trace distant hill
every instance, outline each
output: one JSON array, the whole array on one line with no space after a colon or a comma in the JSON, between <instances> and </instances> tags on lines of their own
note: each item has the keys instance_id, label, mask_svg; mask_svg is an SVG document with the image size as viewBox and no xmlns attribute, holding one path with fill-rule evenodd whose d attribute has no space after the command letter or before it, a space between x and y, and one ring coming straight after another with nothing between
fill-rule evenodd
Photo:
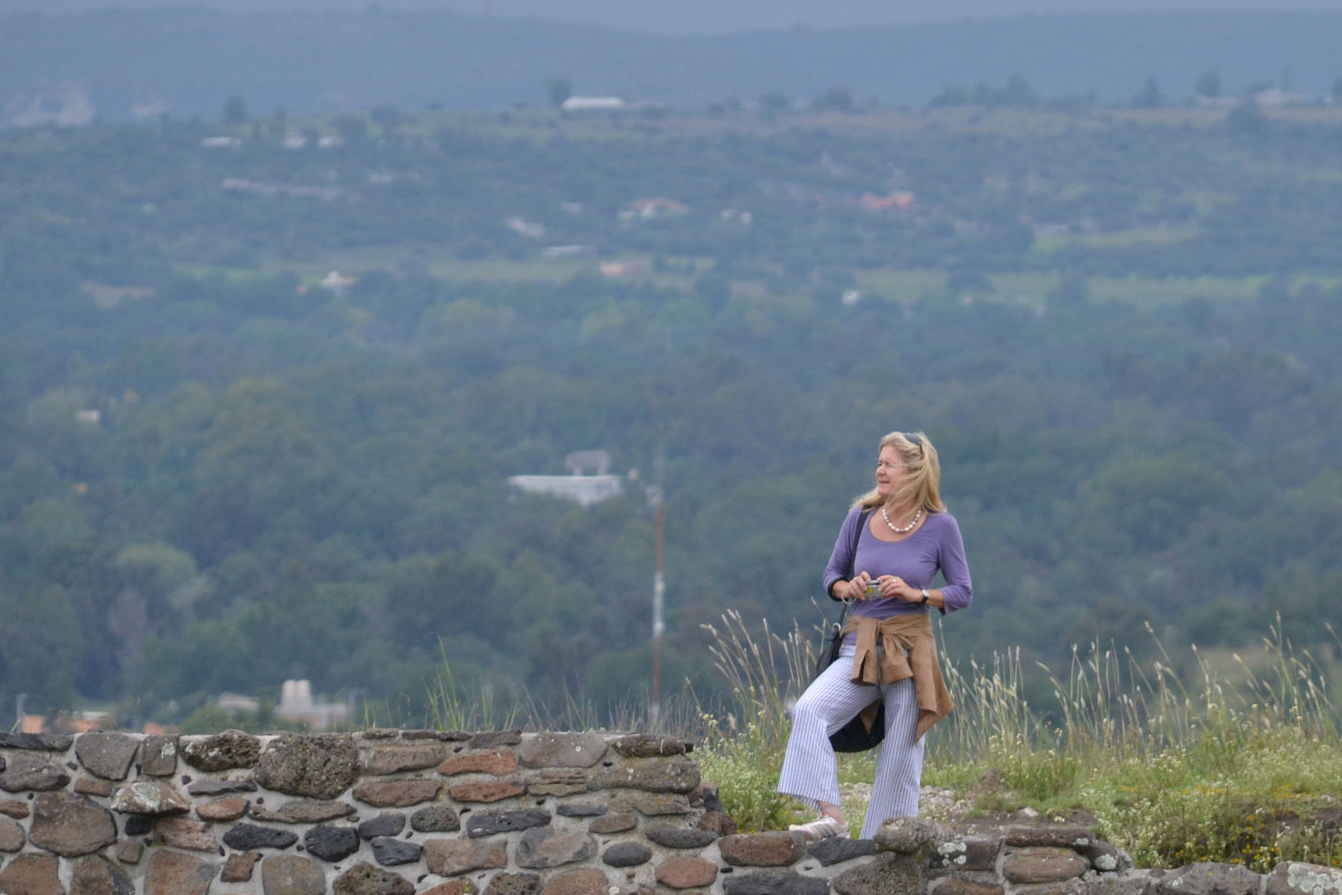
<instances>
[{"instance_id":1,"label":"distant hill","mask_svg":"<svg viewBox=\"0 0 1342 895\"><path fill-rule=\"evenodd\" d=\"M1190 97L1200 76L1215 72L1226 95L1270 85L1319 100L1332 95L1342 71L1342 12L1226 12L1055 14L857 29L757 31L718 36L660 36L586 26L462 15L448 11L386 11L372 4L362 12L231 14L199 9L113 10L67 15L12 13L0 19L0 122L11 125L62 119L71 124L96 116L107 122L159 116L218 118L230 97L241 97L251 113L327 111L388 106L410 110L436 104L451 108L498 109L547 103L546 78L568 78L575 91L696 109L734 99L752 103L765 94L805 100L837 87L859 102L921 107L949 85L1001 85L1018 73L1043 97L1092 95L1103 103L1134 98L1152 80L1171 101Z\"/></svg>"}]
</instances>

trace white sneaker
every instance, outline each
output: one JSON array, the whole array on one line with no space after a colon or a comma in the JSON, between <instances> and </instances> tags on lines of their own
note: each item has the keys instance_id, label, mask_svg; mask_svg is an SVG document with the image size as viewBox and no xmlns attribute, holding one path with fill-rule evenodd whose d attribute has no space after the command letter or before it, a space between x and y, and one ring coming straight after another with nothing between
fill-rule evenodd
<instances>
[{"instance_id":1,"label":"white sneaker","mask_svg":"<svg viewBox=\"0 0 1342 895\"><path fill-rule=\"evenodd\" d=\"M815 820L802 824L794 824L789 826L789 831L802 832L808 841L817 841L828 838L848 838L849 832L845 824L841 821L828 815L822 815Z\"/></svg>"}]
</instances>

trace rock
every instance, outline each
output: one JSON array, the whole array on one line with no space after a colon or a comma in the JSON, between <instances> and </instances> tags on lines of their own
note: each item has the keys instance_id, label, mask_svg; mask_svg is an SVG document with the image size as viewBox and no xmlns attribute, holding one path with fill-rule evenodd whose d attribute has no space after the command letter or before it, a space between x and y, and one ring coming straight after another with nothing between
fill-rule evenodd
<instances>
[{"instance_id":1,"label":"rock","mask_svg":"<svg viewBox=\"0 0 1342 895\"><path fill-rule=\"evenodd\" d=\"M178 753L178 741L176 736L151 735L145 737L141 745L140 756L140 770L142 774L150 776L169 776L175 773Z\"/></svg>"},{"instance_id":2,"label":"rock","mask_svg":"<svg viewBox=\"0 0 1342 895\"><path fill-rule=\"evenodd\" d=\"M136 840L121 839L115 844L113 851L115 858L123 865L137 865L143 856L144 845Z\"/></svg>"},{"instance_id":3,"label":"rock","mask_svg":"<svg viewBox=\"0 0 1342 895\"><path fill-rule=\"evenodd\" d=\"M729 815L721 811L708 811L696 822L699 829L709 831L720 837L731 835L739 831L737 825Z\"/></svg>"},{"instance_id":4,"label":"rock","mask_svg":"<svg viewBox=\"0 0 1342 895\"><path fill-rule=\"evenodd\" d=\"M109 797L114 793L117 787L115 782L108 780L104 780L90 776L81 776L74 782L74 789L76 793L104 798Z\"/></svg>"},{"instance_id":5,"label":"rock","mask_svg":"<svg viewBox=\"0 0 1342 895\"><path fill-rule=\"evenodd\" d=\"M305 735L285 734L270 742L258 760L254 776L260 786L287 794L325 800L334 799L355 784L358 777L359 757L357 745L348 734Z\"/></svg>"},{"instance_id":6,"label":"rock","mask_svg":"<svg viewBox=\"0 0 1342 895\"><path fill-rule=\"evenodd\" d=\"M156 837L161 844L176 848L215 853L218 847L214 835L212 824L183 817L167 817L157 820L154 829Z\"/></svg>"},{"instance_id":7,"label":"rock","mask_svg":"<svg viewBox=\"0 0 1342 895\"><path fill-rule=\"evenodd\" d=\"M588 791L586 773L580 769L541 769L526 772L513 776L514 780L525 787L530 795L541 797L546 796L556 796L560 797L579 794Z\"/></svg>"},{"instance_id":8,"label":"rock","mask_svg":"<svg viewBox=\"0 0 1342 895\"><path fill-rule=\"evenodd\" d=\"M685 743L681 740L664 737L659 737L643 734L634 734L621 737L612 743L611 748L618 754L627 758L640 758L660 756L682 755L686 753Z\"/></svg>"},{"instance_id":9,"label":"rock","mask_svg":"<svg viewBox=\"0 0 1342 895\"><path fill-rule=\"evenodd\" d=\"M458 802L490 803L520 796L526 794L526 789L516 784L504 781L492 781L457 784L449 787L449 795Z\"/></svg>"},{"instance_id":10,"label":"rock","mask_svg":"<svg viewBox=\"0 0 1342 895\"><path fill-rule=\"evenodd\" d=\"M604 873L597 869L587 868L562 872L551 877L546 881L541 891L541 895L609 895L610 884Z\"/></svg>"},{"instance_id":11,"label":"rock","mask_svg":"<svg viewBox=\"0 0 1342 895\"><path fill-rule=\"evenodd\" d=\"M997 856L1001 848L1001 840L997 838L976 837L963 839L951 839L937 843L929 854L929 865L934 869L952 869L962 871L974 871L989 872L995 870Z\"/></svg>"},{"instance_id":12,"label":"rock","mask_svg":"<svg viewBox=\"0 0 1342 895\"><path fill-rule=\"evenodd\" d=\"M1155 895L1257 895L1262 877L1242 866L1208 862L1189 865L1170 871L1156 881L1154 888Z\"/></svg>"},{"instance_id":13,"label":"rock","mask_svg":"<svg viewBox=\"0 0 1342 895\"><path fill-rule=\"evenodd\" d=\"M637 825L637 819L630 813L614 813L595 818L589 825L589 830L594 833L601 834L611 834L633 830Z\"/></svg>"},{"instance_id":14,"label":"rock","mask_svg":"<svg viewBox=\"0 0 1342 895\"><path fill-rule=\"evenodd\" d=\"M325 874L320 867L308 858L298 855L272 855L263 860L261 866L262 889L265 895L325 895L326 889Z\"/></svg>"},{"instance_id":15,"label":"rock","mask_svg":"<svg viewBox=\"0 0 1342 895\"><path fill-rule=\"evenodd\" d=\"M482 895L538 895L541 887L539 875L522 873L501 873L494 876Z\"/></svg>"},{"instance_id":16,"label":"rock","mask_svg":"<svg viewBox=\"0 0 1342 895\"><path fill-rule=\"evenodd\" d=\"M404 815L399 813L385 813L361 822L357 826L357 835L364 840L372 840L373 838L399 835L404 828L406 823Z\"/></svg>"},{"instance_id":17,"label":"rock","mask_svg":"<svg viewBox=\"0 0 1342 895\"><path fill-rule=\"evenodd\" d=\"M184 853L167 850L155 850L147 864L144 882L144 895L207 895L215 874L215 868L204 860Z\"/></svg>"},{"instance_id":18,"label":"rock","mask_svg":"<svg viewBox=\"0 0 1342 895\"><path fill-rule=\"evenodd\" d=\"M256 792L258 788L254 781L247 779L237 780L203 780L192 783L187 787L188 794L193 796L204 795L217 795L230 793L251 792Z\"/></svg>"},{"instance_id":19,"label":"rock","mask_svg":"<svg viewBox=\"0 0 1342 895\"><path fill-rule=\"evenodd\" d=\"M363 760L362 773L371 776L386 775L435 767L442 762L445 754L443 743L420 743L409 746L379 746L368 751Z\"/></svg>"},{"instance_id":20,"label":"rock","mask_svg":"<svg viewBox=\"0 0 1342 895\"><path fill-rule=\"evenodd\" d=\"M723 888L725 895L829 895L830 889L829 883L824 878L800 876L794 873L778 871L757 871L740 875L733 874L724 878Z\"/></svg>"},{"instance_id":21,"label":"rock","mask_svg":"<svg viewBox=\"0 0 1342 895\"><path fill-rule=\"evenodd\" d=\"M69 749L73 742L73 737L67 735L0 732L0 749L6 749L36 751L64 752Z\"/></svg>"},{"instance_id":22,"label":"rock","mask_svg":"<svg viewBox=\"0 0 1342 895\"><path fill-rule=\"evenodd\" d=\"M595 838L585 833L558 832L549 827L537 827L524 832L517 846L515 859L518 866L527 869L546 869L591 860L597 853L597 843Z\"/></svg>"},{"instance_id":23,"label":"rock","mask_svg":"<svg viewBox=\"0 0 1342 895\"><path fill-rule=\"evenodd\" d=\"M1110 843L1097 839L1083 849L1078 849L1079 853L1085 856L1095 870L1105 872L1117 872L1132 869L1134 865L1131 857L1118 849Z\"/></svg>"},{"instance_id":24,"label":"rock","mask_svg":"<svg viewBox=\"0 0 1342 895\"><path fill-rule=\"evenodd\" d=\"M1328 866L1298 862L1281 862L1268 876L1266 882L1266 895L1342 895L1342 870Z\"/></svg>"},{"instance_id":25,"label":"rock","mask_svg":"<svg viewBox=\"0 0 1342 895\"><path fill-rule=\"evenodd\" d=\"M10 799L8 800L0 800L0 815L16 819L26 819L29 815L29 807L27 802L19 799Z\"/></svg>"},{"instance_id":26,"label":"rock","mask_svg":"<svg viewBox=\"0 0 1342 895\"><path fill-rule=\"evenodd\" d=\"M489 812L471 815L467 820L466 829L468 836L475 838L501 833L515 832L550 824L552 819L550 813L541 809L524 809L524 810L505 812Z\"/></svg>"},{"instance_id":27,"label":"rock","mask_svg":"<svg viewBox=\"0 0 1342 895\"><path fill-rule=\"evenodd\" d=\"M471 773L481 773L493 776L504 776L516 770L518 766L516 755L512 750L503 751L495 750L486 752L469 752L447 758L438 766L438 773L447 776Z\"/></svg>"},{"instance_id":28,"label":"rock","mask_svg":"<svg viewBox=\"0 0 1342 895\"><path fill-rule=\"evenodd\" d=\"M842 895L866 895L873 892L882 895L919 895L921 878L918 861L912 854L894 853L880 860L865 864L842 873L833 880L834 890Z\"/></svg>"},{"instance_id":29,"label":"rock","mask_svg":"<svg viewBox=\"0 0 1342 895\"><path fill-rule=\"evenodd\" d=\"M652 850L645 843L634 841L622 841L609 846L602 855L602 861L606 864L613 867L627 867L638 866L648 862L652 856Z\"/></svg>"},{"instance_id":30,"label":"rock","mask_svg":"<svg viewBox=\"0 0 1342 895\"><path fill-rule=\"evenodd\" d=\"M905 817L892 817L884 821L873 838L879 850L911 855L933 842L951 839L950 831L935 822L921 818Z\"/></svg>"},{"instance_id":31,"label":"rock","mask_svg":"<svg viewBox=\"0 0 1342 895\"><path fill-rule=\"evenodd\" d=\"M611 802L612 810L624 811L633 810L647 817L660 817L678 815L688 815L694 812L688 800L684 794L647 793L632 791L621 791Z\"/></svg>"},{"instance_id":32,"label":"rock","mask_svg":"<svg viewBox=\"0 0 1342 895\"><path fill-rule=\"evenodd\" d=\"M475 750L491 750L506 746L517 746L522 742L523 738L520 728L508 731L493 731L472 734L467 741L468 748Z\"/></svg>"},{"instance_id":33,"label":"rock","mask_svg":"<svg viewBox=\"0 0 1342 895\"><path fill-rule=\"evenodd\" d=\"M658 883L678 890L694 888L706 888L712 885L717 878L718 868L711 862L699 857L689 856L675 856L658 865L655 876Z\"/></svg>"},{"instance_id":34,"label":"rock","mask_svg":"<svg viewBox=\"0 0 1342 895\"><path fill-rule=\"evenodd\" d=\"M260 826L248 823L241 823L228 830L223 837L223 842L231 848L242 851L263 848L282 850L291 847L298 839L298 835L292 831Z\"/></svg>"},{"instance_id":35,"label":"rock","mask_svg":"<svg viewBox=\"0 0 1342 895\"><path fill-rule=\"evenodd\" d=\"M1059 882L1080 877L1089 869L1089 863L1071 849L1036 847L1008 853L1003 861L1002 874L1008 882L1019 884L1033 884Z\"/></svg>"},{"instance_id":36,"label":"rock","mask_svg":"<svg viewBox=\"0 0 1342 895\"><path fill-rule=\"evenodd\" d=\"M649 792L689 793L700 784L700 772L697 762L685 756L623 760L591 770L588 784L591 789L628 788Z\"/></svg>"},{"instance_id":37,"label":"rock","mask_svg":"<svg viewBox=\"0 0 1342 895\"><path fill-rule=\"evenodd\" d=\"M644 835L655 844L672 849L702 849L719 838L712 832L698 829L670 826L661 824L650 826L644 831Z\"/></svg>"},{"instance_id":38,"label":"rock","mask_svg":"<svg viewBox=\"0 0 1342 895\"><path fill-rule=\"evenodd\" d=\"M123 870L102 857L85 857L74 862L71 875L71 895L135 895L135 885ZM0 885L0 892L5 890Z\"/></svg>"},{"instance_id":39,"label":"rock","mask_svg":"<svg viewBox=\"0 0 1342 895\"><path fill-rule=\"evenodd\" d=\"M89 772L102 779L117 781L125 779L140 748L140 743L137 739L122 733L108 732L90 732L78 737L75 746L75 752L78 759Z\"/></svg>"},{"instance_id":40,"label":"rock","mask_svg":"<svg viewBox=\"0 0 1342 895\"><path fill-rule=\"evenodd\" d=\"M458 814L451 807L444 805L433 805L415 810L410 819L411 828L415 831L421 833L444 832L454 832L460 830L461 826Z\"/></svg>"},{"instance_id":41,"label":"rock","mask_svg":"<svg viewBox=\"0 0 1342 895\"><path fill-rule=\"evenodd\" d=\"M1049 847L1070 848L1080 851L1089 847L1097 838L1091 829L1078 826L1025 826L1009 828L1005 837L1006 845L1014 847Z\"/></svg>"},{"instance_id":42,"label":"rock","mask_svg":"<svg viewBox=\"0 0 1342 895\"><path fill-rule=\"evenodd\" d=\"M466 879L459 879L446 882L427 890L423 891L422 895L478 895L478 890L473 881Z\"/></svg>"},{"instance_id":43,"label":"rock","mask_svg":"<svg viewBox=\"0 0 1342 895\"><path fill-rule=\"evenodd\" d=\"M4 772L0 774L0 788L8 792L23 792L27 791L50 792L64 789L69 783L71 778L64 768L29 753L18 753L7 761Z\"/></svg>"},{"instance_id":44,"label":"rock","mask_svg":"<svg viewBox=\"0 0 1342 895\"><path fill-rule=\"evenodd\" d=\"M251 880L254 867L263 857L260 852L251 851L242 853L232 853L227 859L220 875L221 882L236 883L246 882Z\"/></svg>"},{"instance_id":45,"label":"rock","mask_svg":"<svg viewBox=\"0 0 1342 895\"><path fill-rule=\"evenodd\" d=\"M333 884L333 895L414 895L415 887L412 883L398 875L373 866L365 862L361 862L337 878Z\"/></svg>"},{"instance_id":46,"label":"rock","mask_svg":"<svg viewBox=\"0 0 1342 895\"><path fill-rule=\"evenodd\" d=\"M26 842L26 835L22 826L9 818L0 819L0 852L15 853L19 852Z\"/></svg>"},{"instance_id":47,"label":"rock","mask_svg":"<svg viewBox=\"0 0 1342 895\"><path fill-rule=\"evenodd\" d=\"M556 809L557 814L564 817L597 817L607 814L609 809L606 805L575 803L560 804Z\"/></svg>"},{"instance_id":48,"label":"rock","mask_svg":"<svg viewBox=\"0 0 1342 895\"><path fill-rule=\"evenodd\" d=\"M73 795L67 796L53 793L38 796L34 803L33 816L28 836L31 844L62 857L78 857L99 851L117 840L117 832L112 813L82 796Z\"/></svg>"},{"instance_id":49,"label":"rock","mask_svg":"<svg viewBox=\"0 0 1342 895\"><path fill-rule=\"evenodd\" d=\"M476 841L465 839L430 839L424 845L424 856L429 872L442 876L457 876L478 870L506 868L508 862L506 845L502 840Z\"/></svg>"},{"instance_id":50,"label":"rock","mask_svg":"<svg viewBox=\"0 0 1342 895\"><path fill-rule=\"evenodd\" d=\"M417 843L389 837L380 837L372 840L371 844L375 859L381 866L394 866L416 862L420 860L423 850L423 846Z\"/></svg>"},{"instance_id":51,"label":"rock","mask_svg":"<svg viewBox=\"0 0 1342 895\"><path fill-rule=\"evenodd\" d=\"M0 872L0 892L27 895L65 895L65 891L58 877L59 861L56 857L44 855L24 854L14 858Z\"/></svg>"},{"instance_id":52,"label":"rock","mask_svg":"<svg viewBox=\"0 0 1342 895\"><path fill-rule=\"evenodd\" d=\"M543 732L525 737L518 751L518 761L525 767L591 768L601 761L608 748L603 735L593 732Z\"/></svg>"},{"instance_id":53,"label":"rock","mask_svg":"<svg viewBox=\"0 0 1342 895\"><path fill-rule=\"evenodd\" d=\"M247 814L249 806L247 800L240 797L232 796L197 805L196 814L202 819L213 822L226 822L239 819Z\"/></svg>"},{"instance_id":54,"label":"rock","mask_svg":"<svg viewBox=\"0 0 1342 895\"><path fill-rule=\"evenodd\" d=\"M934 887L929 887L929 895L1002 895L1005 891L1004 887L998 883L953 877L948 877L936 882Z\"/></svg>"},{"instance_id":55,"label":"rock","mask_svg":"<svg viewBox=\"0 0 1342 895\"><path fill-rule=\"evenodd\" d=\"M260 753L260 742L257 737L238 730L227 730L216 735L183 737L179 741L182 757L190 765L200 770L213 773L238 768L254 768Z\"/></svg>"},{"instance_id":56,"label":"rock","mask_svg":"<svg viewBox=\"0 0 1342 895\"><path fill-rule=\"evenodd\" d=\"M361 783L354 787L353 794L354 798L373 807L406 807L435 800L443 784L441 781L421 778Z\"/></svg>"},{"instance_id":57,"label":"rock","mask_svg":"<svg viewBox=\"0 0 1342 895\"><path fill-rule=\"evenodd\" d=\"M360 837L354 828L343 826L339 827L323 824L310 828L304 835L304 847L307 852L322 860L332 863L338 862L358 851L360 844Z\"/></svg>"},{"instance_id":58,"label":"rock","mask_svg":"<svg viewBox=\"0 0 1342 895\"><path fill-rule=\"evenodd\" d=\"M823 866L829 866L856 858L877 854L876 841L869 839L858 839L834 837L811 843L806 848L807 854L816 859Z\"/></svg>"},{"instance_id":59,"label":"rock","mask_svg":"<svg viewBox=\"0 0 1342 895\"><path fill-rule=\"evenodd\" d=\"M341 819L358 813L354 806L344 802L317 800L297 800L288 802L275 811L271 811L257 807L251 810L251 816L258 821L298 824L311 824Z\"/></svg>"},{"instance_id":60,"label":"rock","mask_svg":"<svg viewBox=\"0 0 1342 895\"><path fill-rule=\"evenodd\" d=\"M133 783L119 787L112 799L110 808L119 813L156 817L187 813L190 809L190 802L169 783L162 780L138 780Z\"/></svg>"},{"instance_id":61,"label":"rock","mask_svg":"<svg viewBox=\"0 0 1342 895\"><path fill-rule=\"evenodd\" d=\"M789 832L766 832L751 834L737 834L726 837L718 841L721 856L727 863L738 866L764 867L793 865L805 855L805 840L801 833Z\"/></svg>"}]
</instances>

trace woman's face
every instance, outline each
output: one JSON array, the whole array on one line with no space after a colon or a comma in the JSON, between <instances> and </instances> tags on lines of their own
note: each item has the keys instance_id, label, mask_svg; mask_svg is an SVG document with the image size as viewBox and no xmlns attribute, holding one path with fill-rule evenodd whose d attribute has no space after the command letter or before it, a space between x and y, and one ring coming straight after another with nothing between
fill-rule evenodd
<instances>
[{"instance_id":1,"label":"woman's face","mask_svg":"<svg viewBox=\"0 0 1342 895\"><path fill-rule=\"evenodd\" d=\"M903 483L906 472L901 456L894 446L888 445L880 450L876 475L876 487L878 495L884 500L888 500L892 493L896 492Z\"/></svg>"}]
</instances>

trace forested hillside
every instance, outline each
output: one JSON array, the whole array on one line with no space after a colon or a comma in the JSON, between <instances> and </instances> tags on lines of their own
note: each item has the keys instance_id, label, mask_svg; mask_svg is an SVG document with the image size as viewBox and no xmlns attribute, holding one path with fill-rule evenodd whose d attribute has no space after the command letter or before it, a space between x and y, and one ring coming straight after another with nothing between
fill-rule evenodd
<instances>
[{"instance_id":1,"label":"forested hillside","mask_svg":"<svg viewBox=\"0 0 1342 895\"><path fill-rule=\"evenodd\" d=\"M948 89L998 89L1018 77L1044 96L1094 103L1185 103L1197 94L1236 97L1271 86L1316 103L1338 98L1342 69L1342 12L1182 11L1023 15L878 27L749 31L720 35L656 35L591 26L460 14L445 10L396 10L375 2L352 11L311 13L272 4L273 13L241 13L192 6L155 10L117 9L68 15L29 13L0 14L0 125L175 118L218 119L228 100L239 97L255 113L355 112L382 106L412 111L430 108L493 110L549 105L553 78L579 94L611 96L681 110L732 104L832 102L836 94L857 107L921 108Z\"/></svg>"},{"instance_id":2,"label":"forested hillside","mask_svg":"<svg viewBox=\"0 0 1342 895\"><path fill-rule=\"evenodd\" d=\"M421 722L427 682L447 657L458 680L521 693L557 713L577 699L603 708L646 693L655 525L648 498L659 449L665 455L667 626L665 681L714 688L701 626L731 607L780 629L815 623L820 573L849 500L871 482L877 438L892 428L926 430L942 450L945 498L960 521L975 576L976 604L945 626L955 656L982 660L1007 647L1053 665L1096 638L1150 655L1149 623L1167 643L1240 646L1261 637L1278 616L1297 645L1335 644L1327 628L1342 578L1342 359L1342 123L1331 110L1270 111L1244 104L1228 111L1115 110L1069 113L953 106L914 113L571 115L549 112L245 116L227 127L163 119L151 125L0 131L0 700L28 692L43 709L112 704L123 719L179 721L212 693L276 694L283 679L309 677L320 694L366 699L383 722ZM508 490L510 474L563 472L566 453L608 449L626 493L593 507Z\"/></svg>"}]
</instances>

